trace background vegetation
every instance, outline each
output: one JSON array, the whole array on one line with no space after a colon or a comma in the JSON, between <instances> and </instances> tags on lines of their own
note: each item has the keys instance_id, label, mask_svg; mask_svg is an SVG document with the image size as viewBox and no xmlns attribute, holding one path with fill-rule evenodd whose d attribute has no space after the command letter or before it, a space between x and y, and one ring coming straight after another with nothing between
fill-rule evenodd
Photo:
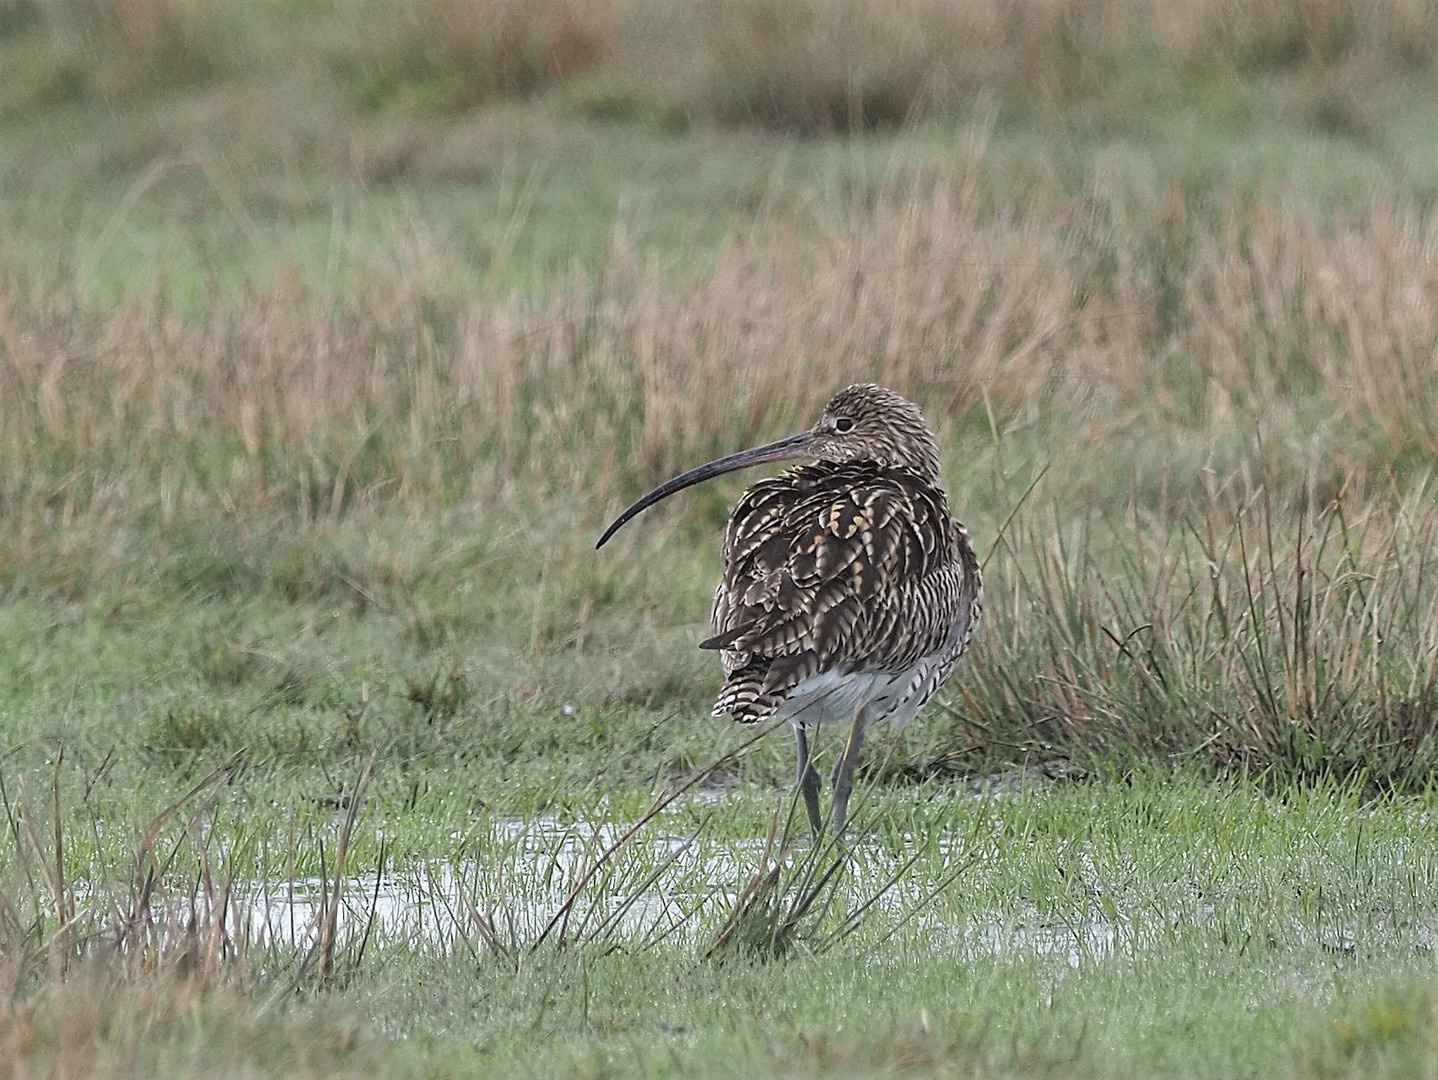
<instances>
[{"instance_id":1,"label":"background vegetation","mask_svg":"<svg viewBox=\"0 0 1438 1080\"><path fill-rule=\"evenodd\" d=\"M500 0L238 4L229 0L0 0L0 766L10 850L0 851L1 1069L55 1074L461 1072L528 1061L545 1074L945 1072L1224 1075L1257 1062L1277 1074L1396 1075L1431 1067L1432 787L1438 644L1433 461L1438 452L1437 6L1418 0L988 2ZM762 843L792 767L779 737L738 752L652 819L644 809L743 740L704 716L717 679L701 653L721 522L743 479L686 494L593 553L593 538L624 501L692 462L807 425L835 389L868 378L913 395L941 433L950 497L988 558L986 622L951 687L910 730L879 739L867 767L872 866L826 878L823 849L792 857ZM627 912L658 887L688 898L671 935L598 914L560 948L536 947L557 873L591 909ZM443 935L383 928L380 885L438 871L458 876L399 906L457 905ZM266 881L317 892L301 943L253 931L254 888ZM593 880L572 866L514 890L557 843L598 854L632 820L644 825ZM697 863L670 863L654 831L712 845ZM874 1011L854 971L914 988ZM1024 781L1013 805L968 795ZM1272 1010L1237 1018L1216 1005L1254 999ZM626 988L596 1009L590 982ZM502 838L537 833L541 855Z\"/></svg>"}]
</instances>

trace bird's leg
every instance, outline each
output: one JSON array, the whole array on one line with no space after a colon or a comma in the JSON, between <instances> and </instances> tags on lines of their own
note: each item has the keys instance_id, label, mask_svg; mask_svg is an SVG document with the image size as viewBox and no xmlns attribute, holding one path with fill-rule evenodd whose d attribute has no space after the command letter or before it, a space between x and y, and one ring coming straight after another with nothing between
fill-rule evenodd
<instances>
[{"instance_id":1,"label":"bird's leg","mask_svg":"<svg viewBox=\"0 0 1438 1080\"><path fill-rule=\"evenodd\" d=\"M852 788L854 771L859 758L866 727L863 717L863 708L861 704L856 710L844 748L835 768L833 781L834 785L832 805L833 821L836 836L842 836L847 816L847 805Z\"/></svg>"},{"instance_id":2,"label":"bird's leg","mask_svg":"<svg viewBox=\"0 0 1438 1080\"><path fill-rule=\"evenodd\" d=\"M805 730L801 723L794 726L798 751L797 780L813 834L817 839L822 829L822 821L819 808L819 791L821 783L820 777L810 760L808 743Z\"/></svg>"}]
</instances>

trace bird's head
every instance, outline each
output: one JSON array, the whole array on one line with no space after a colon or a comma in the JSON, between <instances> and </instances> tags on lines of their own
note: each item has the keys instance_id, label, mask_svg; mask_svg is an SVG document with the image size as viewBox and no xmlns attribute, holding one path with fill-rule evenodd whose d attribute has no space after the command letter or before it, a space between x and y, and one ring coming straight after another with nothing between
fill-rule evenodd
<instances>
[{"instance_id":1,"label":"bird's head","mask_svg":"<svg viewBox=\"0 0 1438 1080\"><path fill-rule=\"evenodd\" d=\"M808 443L797 456L808 456L820 461L842 463L871 460L886 467L912 472L936 485L939 474L939 457L936 439L916 406L897 392L872 384L857 384L842 390L830 400L814 427L807 433Z\"/></svg>"},{"instance_id":2,"label":"bird's head","mask_svg":"<svg viewBox=\"0 0 1438 1080\"><path fill-rule=\"evenodd\" d=\"M889 468L909 471L936 485L940 467L936 439L916 406L898 393L873 384L857 384L840 391L829 401L816 424L807 431L700 465L660 485L629 506L605 531L595 546L602 546L622 525L648 507L681 490L721 474L756 465L801 458L836 463L872 461Z\"/></svg>"}]
</instances>

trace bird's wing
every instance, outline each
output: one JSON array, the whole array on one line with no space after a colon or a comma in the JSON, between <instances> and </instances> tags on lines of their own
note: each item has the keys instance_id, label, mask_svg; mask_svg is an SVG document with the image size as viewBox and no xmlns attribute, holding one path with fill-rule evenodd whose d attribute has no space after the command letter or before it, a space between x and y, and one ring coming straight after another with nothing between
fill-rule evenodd
<instances>
[{"instance_id":1,"label":"bird's wing","mask_svg":"<svg viewBox=\"0 0 1438 1080\"><path fill-rule=\"evenodd\" d=\"M754 485L737 503L726 532L723 577L714 597L713 636L700 647L721 649L728 678L714 709L748 721L767 715L803 679L827 670L863 667L900 670L903 658L939 649L951 620L907 609L951 570L952 531L959 527L950 517L942 494L915 476L863 463L803 466Z\"/></svg>"}]
</instances>

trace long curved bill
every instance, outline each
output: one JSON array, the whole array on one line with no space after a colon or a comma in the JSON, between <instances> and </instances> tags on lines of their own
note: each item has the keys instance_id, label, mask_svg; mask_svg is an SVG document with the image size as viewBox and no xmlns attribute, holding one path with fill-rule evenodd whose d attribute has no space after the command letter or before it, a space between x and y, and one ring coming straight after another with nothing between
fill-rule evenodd
<instances>
[{"instance_id":1,"label":"long curved bill","mask_svg":"<svg viewBox=\"0 0 1438 1080\"><path fill-rule=\"evenodd\" d=\"M806 452L814 437L812 432L807 431L757 447L732 454L693 468L667 481L641 497L624 510L607 528L596 543L596 549L600 548L626 523L647 508L677 492L722 474L758 465L809 456Z\"/></svg>"}]
</instances>

